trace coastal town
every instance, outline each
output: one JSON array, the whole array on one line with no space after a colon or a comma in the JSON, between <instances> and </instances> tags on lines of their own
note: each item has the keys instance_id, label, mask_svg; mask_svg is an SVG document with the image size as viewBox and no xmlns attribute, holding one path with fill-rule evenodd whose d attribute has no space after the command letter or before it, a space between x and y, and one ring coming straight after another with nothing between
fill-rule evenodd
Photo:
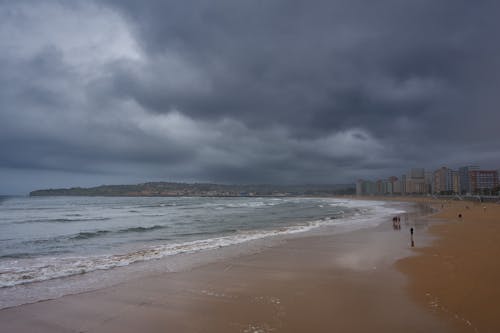
<instances>
[{"instance_id":1,"label":"coastal town","mask_svg":"<svg viewBox=\"0 0 500 333\"><path fill-rule=\"evenodd\" d=\"M406 174L399 176L391 176L385 179L371 180L359 179L356 183L356 194L360 196L363 195L455 195L464 196L470 195L495 196L499 195L500 189L499 170L490 170L482 169L478 166L467 166L461 167L456 170L444 166L436 170L430 172L423 168L413 168Z\"/></svg>"},{"instance_id":2,"label":"coastal town","mask_svg":"<svg viewBox=\"0 0 500 333\"><path fill-rule=\"evenodd\" d=\"M460 196L500 196L500 170L482 169L478 166L467 166L461 167L456 170L444 166L436 170L430 172L423 168L413 168L399 177L393 176L383 179L372 180L362 179L357 180L355 184L307 185L237 185L202 183L151 182L132 185L103 185L95 187L85 188L80 187L37 190L30 192L30 196L168 196L177 197L186 196L225 197L247 197L270 196L276 197L297 196L327 196L350 195L355 194L359 196L390 195L408 195L417 196L421 195Z\"/></svg>"}]
</instances>

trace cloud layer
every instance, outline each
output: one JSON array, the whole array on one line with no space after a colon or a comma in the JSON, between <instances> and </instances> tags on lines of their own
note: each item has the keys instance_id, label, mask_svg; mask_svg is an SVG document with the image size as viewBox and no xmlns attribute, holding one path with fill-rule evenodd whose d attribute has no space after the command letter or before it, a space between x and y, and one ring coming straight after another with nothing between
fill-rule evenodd
<instances>
[{"instance_id":1,"label":"cloud layer","mask_svg":"<svg viewBox=\"0 0 500 333\"><path fill-rule=\"evenodd\" d=\"M500 81L500 44L495 42L499 25L500 5L493 1L412 1L386 0L374 2L356 0L312 1L98 1L0 1L0 183L0 193L19 192L42 187L159 180L246 183L320 183L351 182L360 177L398 175L414 165L432 168L445 164L453 167L472 163L491 168L500 168L500 121L498 85Z\"/></svg>"}]
</instances>

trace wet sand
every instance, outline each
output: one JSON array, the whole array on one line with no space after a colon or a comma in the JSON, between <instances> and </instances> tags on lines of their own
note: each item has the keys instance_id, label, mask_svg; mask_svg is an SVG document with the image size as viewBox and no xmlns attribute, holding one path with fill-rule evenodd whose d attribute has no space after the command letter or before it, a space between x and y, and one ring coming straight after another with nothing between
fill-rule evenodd
<instances>
[{"instance_id":1,"label":"wet sand","mask_svg":"<svg viewBox=\"0 0 500 333\"><path fill-rule=\"evenodd\" d=\"M500 332L500 204L485 204L462 201L452 202L432 202L436 207L443 210L434 217L444 219L449 223L435 225L430 228L430 233L438 237L432 246L416 249L418 256L401 259L396 266L403 272L409 276L409 287L412 297L430 311L439 315L446 320L455 322L457 329L464 332Z\"/></svg>"},{"instance_id":2,"label":"wet sand","mask_svg":"<svg viewBox=\"0 0 500 333\"><path fill-rule=\"evenodd\" d=\"M394 230L390 221L377 227L343 234L315 236L290 240L258 253L225 260L177 273L165 273L134 280L99 290L6 309L0 311L1 332L254 332L454 332L456 325L408 297L407 278L393 266L395 261L411 254L409 239L409 228L414 226L416 245L425 243L426 221L411 216L403 219L401 230Z\"/></svg>"}]
</instances>

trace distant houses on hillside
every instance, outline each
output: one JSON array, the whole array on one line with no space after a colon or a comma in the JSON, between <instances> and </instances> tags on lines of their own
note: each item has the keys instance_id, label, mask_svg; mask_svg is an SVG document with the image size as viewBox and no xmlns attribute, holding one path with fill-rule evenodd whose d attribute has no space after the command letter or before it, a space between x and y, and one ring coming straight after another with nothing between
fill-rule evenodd
<instances>
[{"instance_id":1,"label":"distant houses on hillside","mask_svg":"<svg viewBox=\"0 0 500 333\"><path fill-rule=\"evenodd\" d=\"M266 184L248 185L238 185L199 183L150 182L148 183L129 185L105 185L88 188L67 188L38 190L30 192L30 196L150 196L167 197L190 196L217 197L247 197L270 196L274 197L293 196L321 196L350 195L354 194L354 184L327 184L305 185L272 185Z\"/></svg>"},{"instance_id":2,"label":"distant houses on hillside","mask_svg":"<svg viewBox=\"0 0 500 333\"><path fill-rule=\"evenodd\" d=\"M356 182L356 195L417 195L432 194L451 195L455 194L468 195L499 195L500 189L499 170L483 170L476 166L465 166L455 170L444 166L432 172L428 172L423 168L414 168L410 170L408 174L403 174L400 178L393 176L387 178L374 181L361 179Z\"/></svg>"}]
</instances>

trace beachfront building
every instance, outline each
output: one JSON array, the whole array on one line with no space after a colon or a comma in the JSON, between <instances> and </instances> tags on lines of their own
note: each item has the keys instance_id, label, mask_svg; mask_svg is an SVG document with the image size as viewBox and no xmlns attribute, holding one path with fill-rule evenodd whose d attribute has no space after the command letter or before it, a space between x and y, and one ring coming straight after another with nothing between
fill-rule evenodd
<instances>
[{"instance_id":1,"label":"beachfront building","mask_svg":"<svg viewBox=\"0 0 500 333\"><path fill-rule=\"evenodd\" d=\"M460 189L459 193L464 194L471 194L472 192L471 184L470 179L470 171L479 170L479 166L465 166L459 168L458 172L460 187L459 185Z\"/></svg>"},{"instance_id":2,"label":"beachfront building","mask_svg":"<svg viewBox=\"0 0 500 333\"><path fill-rule=\"evenodd\" d=\"M360 179L356 182L356 194L359 196L369 195L373 195L377 194L377 188L376 183L371 181Z\"/></svg>"},{"instance_id":3,"label":"beachfront building","mask_svg":"<svg viewBox=\"0 0 500 333\"><path fill-rule=\"evenodd\" d=\"M389 194L399 194L401 193L399 179L398 181L398 177L394 176L390 176L386 181L387 183L386 187L388 195Z\"/></svg>"},{"instance_id":4,"label":"beachfront building","mask_svg":"<svg viewBox=\"0 0 500 333\"><path fill-rule=\"evenodd\" d=\"M393 183L389 181L385 181L385 188L386 194L392 194L394 193L393 188Z\"/></svg>"},{"instance_id":5,"label":"beachfront building","mask_svg":"<svg viewBox=\"0 0 500 333\"><path fill-rule=\"evenodd\" d=\"M461 193L460 184L460 180L458 171L454 170L451 171L452 185L452 189L453 193L457 194Z\"/></svg>"},{"instance_id":6,"label":"beachfront building","mask_svg":"<svg viewBox=\"0 0 500 333\"><path fill-rule=\"evenodd\" d=\"M403 174L401 178L401 194L406 194L406 182L407 178L405 174Z\"/></svg>"},{"instance_id":7,"label":"beachfront building","mask_svg":"<svg viewBox=\"0 0 500 333\"><path fill-rule=\"evenodd\" d=\"M356 195L360 196L369 195L391 195L395 193L401 193L399 192L395 192L395 185L398 181L397 177L390 177L385 180L380 179L376 181L372 181L360 179L356 182ZM400 188L400 186L397 187Z\"/></svg>"},{"instance_id":8,"label":"beachfront building","mask_svg":"<svg viewBox=\"0 0 500 333\"><path fill-rule=\"evenodd\" d=\"M406 177L405 192L407 194L424 194L428 193L428 187L425 180L425 168L414 168L410 170L410 176Z\"/></svg>"},{"instance_id":9,"label":"beachfront building","mask_svg":"<svg viewBox=\"0 0 500 333\"><path fill-rule=\"evenodd\" d=\"M394 176L374 181L359 179L356 183L356 195L419 195L432 193L452 195L453 194L495 194L500 191L500 185L499 170L481 170L476 166L461 167L458 171L444 166L432 172L427 172L422 168L415 168L411 169L408 175L403 174L400 179Z\"/></svg>"},{"instance_id":10,"label":"beachfront building","mask_svg":"<svg viewBox=\"0 0 500 333\"><path fill-rule=\"evenodd\" d=\"M469 176L471 191L471 193L476 194L491 194L492 191L499 186L499 176L497 170L473 170L469 172Z\"/></svg>"},{"instance_id":11,"label":"beachfront building","mask_svg":"<svg viewBox=\"0 0 500 333\"><path fill-rule=\"evenodd\" d=\"M357 196L361 196L362 194L362 186L363 180L359 179L356 182L356 194Z\"/></svg>"},{"instance_id":12,"label":"beachfront building","mask_svg":"<svg viewBox=\"0 0 500 333\"><path fill-rule=\"evenodd\" d=\"M433 172L427 172L426 170L425 174L425 178L426 190L427 193L434 193L433 187L434 189L433 176Z\"/></svg>"},{"instance_id":13,"label":"beachfront building","mask_svg":"<svg viewBox=\"0 0 500 333\"><path fill-rule=\"evenodd\" d=\"M386 192L385 184L386 186L386 184L380 179L375 182L376 186L376 194L385 194Z\"/></svg>"},{"instance_id":14,"label":"beachfront building","mask_svg":"<svg viewBox=\"0 0 500 333\"><path fill-rule=\"evenodd\" d=\"M397 180L393 182L393 193L396 194L402 194L402 182L401 180Z\"/></svg>"},{"instance_id":15,"label":"beachfront building","mask_svg":"<svg viewBox=\"0 0 500 333\"><path fill-rule=\"evenodd\" d=\"M410 178L415 179L424 179L425 175L425 169L423 168L412 168L410 171Z\"/></svg>"},{"instance_id":16,"label":"beachfront building","mask_svg":"<svg viewBox=\"0 0 500 333\"><path fill-rule=\"evenodd\" d=\"M498 185L495 190L493 194L497 194L495 195L500 196L500 169L497 170L498 178Z\"/></svg>"},{"instance_id":17,"label":"beachfront building","mask_svg":"<svg viewBox=\"0 0 500 333\"><path fill-rule=\"evenodd\" d=\"M458 172L444 166L434 172L433 187L433 193L442 194L452 194L459 193L459 179Z\"/></svg>"}]
</instances>

